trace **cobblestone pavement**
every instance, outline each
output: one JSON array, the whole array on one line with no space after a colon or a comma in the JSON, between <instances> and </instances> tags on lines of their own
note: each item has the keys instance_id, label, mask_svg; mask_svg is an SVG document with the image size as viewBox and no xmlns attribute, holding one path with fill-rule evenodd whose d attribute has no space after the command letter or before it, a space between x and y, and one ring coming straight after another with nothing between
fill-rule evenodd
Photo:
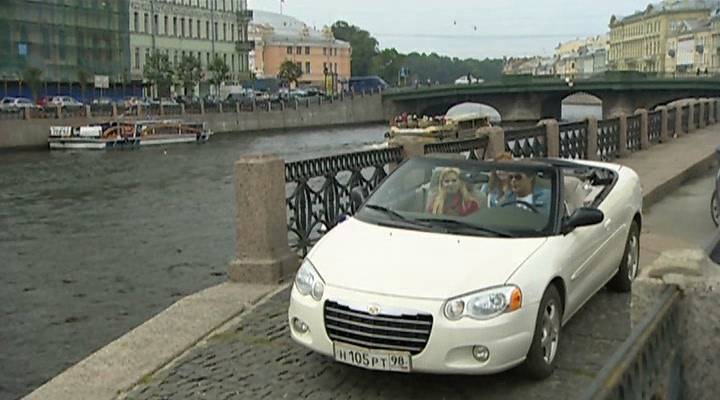
<instances>
[{"instance_id":1,"label":"cobblestone pavement","mask_svg":"<svg viewBox=\"0 0 720 400\"><path fill-rule=\"evenodd\" d=\"M564 399L577 398L583 391L618 345L630 332L630 296L601 291L563 328L558 363L559 367L550 378L539 382L526 379L516 371L489 376L451 376L374 372L340 364L329 358L314 353L291 341L286 320L289 295L289 289L279 293L244 316L234 328L191 350L171 367L147 379L127 396L131 400L192 399L489 399Z\"/></svg>"}]
</instances>

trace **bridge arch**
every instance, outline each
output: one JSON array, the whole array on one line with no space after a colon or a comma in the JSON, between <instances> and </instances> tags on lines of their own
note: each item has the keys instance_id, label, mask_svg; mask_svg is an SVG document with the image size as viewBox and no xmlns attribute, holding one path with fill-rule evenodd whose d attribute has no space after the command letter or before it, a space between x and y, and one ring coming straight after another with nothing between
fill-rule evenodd
<instances>
[{"instance_id":1,"label":"bridge arch","mask_svg":"<svg viewBox=\"0 0 720 400\"><path fill-rule=\"evenodd\" d=\"M598 96L588 92L580 92L575 92L567 95L561 99L561 117L563 121L579 121L591 116L601 120L603 116L603 100Z\"/></svg>"},{"instance_id":2,"label":"bridge arch","mask_svg":"<svg viewBox=\"0 0 720 400\"><path fill-rule=\"evenodd\" d=\"M453 106L447 110L445 114L449 116L467 114L472 113L476 113L482 116L485 116L489 118L491 122L496 123L503 121L500 113L497 109L490 105L474 102L465 102Z\"/></svg>"}]
</instances>

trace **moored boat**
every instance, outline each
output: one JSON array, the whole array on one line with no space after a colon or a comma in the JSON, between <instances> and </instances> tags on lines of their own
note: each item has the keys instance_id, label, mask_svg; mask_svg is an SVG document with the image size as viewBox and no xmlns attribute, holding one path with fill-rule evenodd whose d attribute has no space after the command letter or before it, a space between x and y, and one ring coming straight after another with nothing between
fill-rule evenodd
<instances>
[{"instance_id":1,"label":"moored boat","mask_svg":"<svg viewBox=\"0 0 720 400\"><path fill-rule=\"evenodd\" d=\"M469 139L476 136L476 131L480 128L491 126L489 118L478 113L471 113L454 116L448 116L428 118L429 117L415 118L405 116L397 118L393 123L387 136L389 144L395 142L400 138L415 138L430 142L449 140Z\"/></svg>"},{"instance_id":2,"label":"moored boat","mask_svg":"<svg viewBox=\"0 0 720 400\"><path fill-rule=\"evenodd\" d=\"M208 140L213 133L206 128L205 124L200 122L185 122L178 120L148 120L146 121L117 121L79 126L51 126L48 142L51 149L97 149L120 148L150 145L156 145L178 143L203 142Z\"/></svg>"}]
</instances>

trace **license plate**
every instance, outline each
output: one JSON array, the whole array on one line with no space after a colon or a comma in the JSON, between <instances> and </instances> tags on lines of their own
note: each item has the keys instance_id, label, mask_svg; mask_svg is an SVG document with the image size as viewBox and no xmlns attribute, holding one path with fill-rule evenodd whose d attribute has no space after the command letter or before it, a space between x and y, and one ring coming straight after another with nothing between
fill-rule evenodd
<instances>
[{"instance_id":1,"label":"license plate","mask_svg":"<svg viewBox=\"0 0 720 400\"><path fill-rule=\"evenodd\" d=\"M369 349L343 343L334 342L334 355L336 361L367 369L402 372L411 372L411 357L409 352Z\"/></svg>"}]
</instances>

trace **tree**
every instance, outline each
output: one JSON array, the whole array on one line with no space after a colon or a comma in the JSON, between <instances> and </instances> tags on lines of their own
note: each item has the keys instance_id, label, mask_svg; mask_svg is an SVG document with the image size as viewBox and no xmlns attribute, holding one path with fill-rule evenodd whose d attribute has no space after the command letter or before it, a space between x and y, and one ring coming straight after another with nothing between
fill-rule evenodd
<instances>
[{"instance_id":1,"label":"tree","mask_svg":"<svg viewBox=\"0 0 720 400\"><path fill-rule=\"evenodd\" d=\"M209 80L212 85L219 87L221 83L229 79L230 77L229 70L228 66L222 58L216 55L209 66L208 69L211 75Z\"/></svg>"},{"instance_id":2,"label":"tree","mask_svg":"<svg viewBox=\"0 0 720 400\"><path fill-rule=\"evenodd\" d=\"M158 95L169 93L169 88L173 80L173 71L167 55L157 51L154 51L147 59L143 69L143 74L146 80L153 84L156 87Z\"/></svg>"},{"instance_id":3,"label":"tree","mask_svg":"<svg viewBox=\"0 0 720 400\"><path fill-rule=\"evenodd\" d=\"M287 82L293 82L297 84L298 79L303 75L302 68L294 62L290 60L285 60L281 65L279 71L278 78L279 78Z\"/></svg>"},{"instance_id":4,"label":"tree","mask_svg":"<svg viewBox=\"0 0 720 400\"><path fill-rule=\"evenodd\" d=\"M34 67L27 67L23 72L23 80L28 86L32 94L33 100L37 100L39 90L42 83L42 79L41 78L42 74L42 70Z\"/></svg>"},{"instance_id":5,"label":"tree","mask_svg":"<svg viewBox=\"0 0 720 400\"><path fill-rule=\"evenodd\" d=\"M176 66L175 75L176 81L180 83L183 87L185 92L185 96L189 96L202 78L202 70L200 60L191 55L184 55L181 59L180 63Z\"/></svg>"},{"instance_id":6,"label":"tree","mask_svg":"<svg viewBox=\"0 0 720 400\"><path fill-rule=\"evenodd\" d=\"M89 74L83 69L79 69L77 72L77 77L80 87L81 92L81 96L84 101L85 98L85 93L89 77Z\"/></svg>"},{"instance_id":7,"label":"tree","mask_svg":"<svg viewBox=\"0 0 720 400\"><path fill-rule=\"evenodd\" d=\"M351 25L344 21L338 21L331 27L334 37L337 39L349 42L352 48L352 57L351 66L352 74L358 76L369 75L373 64L373 58L378 52L378 41L366 31L354 25Z\"/></svg>"}]
</instances>

